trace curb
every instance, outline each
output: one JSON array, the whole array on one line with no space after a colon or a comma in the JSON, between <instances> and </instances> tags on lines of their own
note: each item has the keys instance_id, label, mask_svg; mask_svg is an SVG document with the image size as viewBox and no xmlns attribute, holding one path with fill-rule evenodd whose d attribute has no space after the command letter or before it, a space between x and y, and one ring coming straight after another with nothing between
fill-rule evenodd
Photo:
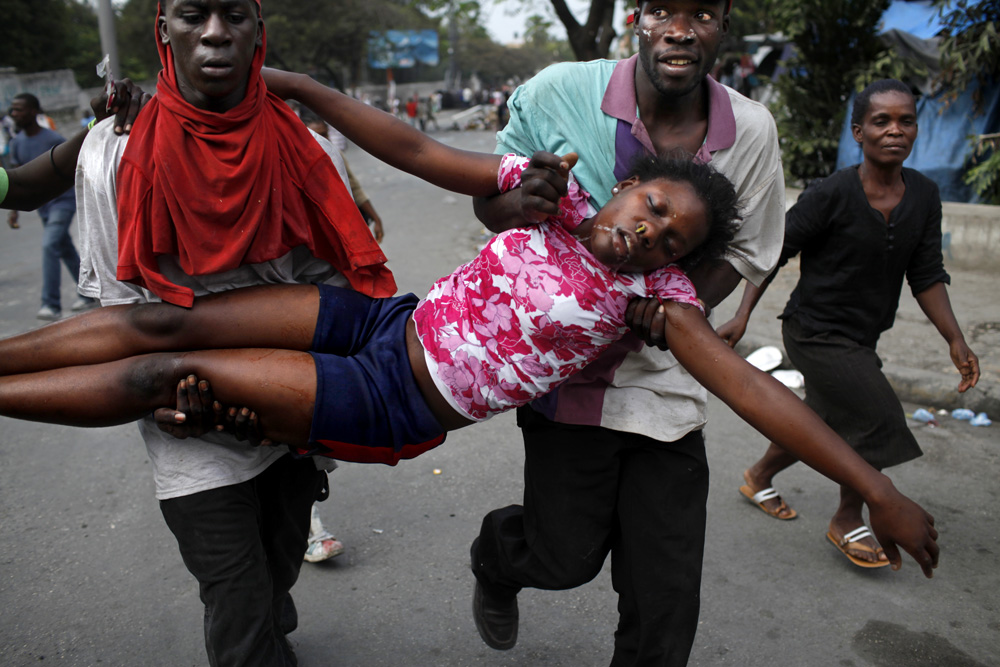
<instances>
[{"instance_id":1,"label":"curb","mask_svg":"<svg viewBox=\"0 0 1000 667\"><path fill-rule=\"evenodd\" d=\"M882 370L901 402L914 403L924 407L951 410L959 408L966 408L977 412L984 412L993 419L1000 417L1000 385L980 380L976 387L963 393L958 393L956 389L958 382L958 374L946 374L892 364L884 364ZM747 335L737 344L736 351L744 358L757 349L764 346L774 346L781 351L783 360L780 369L794 369L787 359L787 355L781 342Z\"/></svg>"}]
</instances>

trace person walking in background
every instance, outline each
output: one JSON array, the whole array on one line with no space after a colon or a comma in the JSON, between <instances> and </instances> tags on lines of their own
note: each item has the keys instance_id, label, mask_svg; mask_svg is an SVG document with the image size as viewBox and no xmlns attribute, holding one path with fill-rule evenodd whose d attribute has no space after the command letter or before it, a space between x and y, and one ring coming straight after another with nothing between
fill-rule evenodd
<instances>
[{"instance_id":1,"label":"person walking in background","mask_svg":"<svg viewBox=\"0 0 1000 667\"><path fill-rule=\"evenodd\" d=\"M418 97L415 93L407 102L405 106L406 114L410 122L414 127L418 127L419 117L418 113L419 109Z\"/></svg>"},{"instance_id":2,"label":"person walking in background","mask_svg":"<svg viewBox=\"0 0 1000 667\"><path fill-rule=\"evenodd\" d=\"M384 230L383 221L374 207L370 199L351 169L342 148L338 147L346 169L352 195L364 219L371 229L377 242L381 243L384 237ZM330 139L330 126L322 119L307 108L303 107L299 112L300 117L308 128L322 137ZM346 139L337 132L345 147Z\"/></svg>"},{"instance_id":3,"label":"person walking in background","mask_svg":"<svg viewBox=\"0 0 1000 667\"><path fill-rule=\"evenodd\" d=\"M805 378L806 402L872 466L880 470L914 459L923 454L906 423L903 407L883 373L876 348L880 335L892 327L905 277L920 307L948 343L951 359L961 374L959 393L975 386L980 376L978 358L969 348L954 315L946 289L950 279L942 264L941 201L936 183L904 165L918 133L915 98L907 85L892 79L873 82L856 97L851 118L853 137L862 147L863 163L844 169L807 188L786 215L786 229L779 267L800 253L800 278L780 318L784 344L790 360ZM889 561L863 519L863 499L850 487L841 486L839 506L831 519L826 537L855 565L867 568L887 567ZM745 471L741 493L768 515L784 521L797 515L773 488L773 478L799 459L772 442L763 456ZM759 287L747 284L741 304L733 319L718 328L719 334L734 347L744 334L752 311L774 275Z\"/></svg>"},{"instance_id":4,"label":"person walking in background","mask_svg":"<svg viewBox=\"0 0 1000 667\"><path fill-rule=\"evenodd\" d=\"M76 283L79 277L80 258L69 231L76 209L75 195L70 189L61 195L39 207L38 212L44 227L42 262L43 278L41 306L36 317L43 320L56 320L62 316L61 295L61 268L63 264ZM10 142L11 163L14 167L25 164L65 142L65 138L53 131L40 126L37 120L41 110L38 98L27 92L15 96L9 113L20 131ZM95 306L95 300L79 295L70 308L75 312ZM19 228L19 216L17 210L11 210L8 217L10 228ZM72 179L72 172L62 175L68 181Z\"/></svg>"}]
</instances>

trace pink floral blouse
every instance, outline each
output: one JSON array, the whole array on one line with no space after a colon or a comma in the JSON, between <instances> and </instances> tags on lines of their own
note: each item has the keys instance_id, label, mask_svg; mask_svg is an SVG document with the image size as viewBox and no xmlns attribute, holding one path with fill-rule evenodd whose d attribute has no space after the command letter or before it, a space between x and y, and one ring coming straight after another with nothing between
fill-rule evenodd
<instances>
[{"instance_id":1,"label":"pink floral blouse","mask_svg":"<svg viewBox=\"0 0 1000 667\"><path fill-rule=\"evenodd\" d=\"M543 223L498 234L473 260L437 281L413 313L416 326L434 382L453 407L476 422L529 402L546 393L593 361L601 352L627 332L624 315L628 302L635 297L656 297L702 307L692 284L680 268L672 265L644 274L618 273L598 262L571 232L594 211L588 202L589 197L572 178L568 194L563 200L561 213ZM503 192L517 187L528 159L507 154L502 161L497 182Z\"/></svg>"}]
</instances>

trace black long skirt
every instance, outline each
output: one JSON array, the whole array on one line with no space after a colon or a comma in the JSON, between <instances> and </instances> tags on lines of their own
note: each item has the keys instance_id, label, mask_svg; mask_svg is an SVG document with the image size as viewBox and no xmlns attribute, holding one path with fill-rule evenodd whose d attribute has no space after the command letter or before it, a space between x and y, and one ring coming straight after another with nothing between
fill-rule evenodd
<instances>
[{"instance_id":1,"label":"black long skirt","mask_svg":"<svg viewBox=\"0 0 1000 667\"><path fill-rule=\"evenodd\" d=\"M879 470L906 462L922 455L920 448L908 427L903 409L898 398L881 370L882 363L874 348L862 345L836 333L827 332L811 335L805 333L796 318L792 317L783 321L782 331L785 348L790 361L805 376L805 402L871 465Z\"/></svg>"}]
</instances>

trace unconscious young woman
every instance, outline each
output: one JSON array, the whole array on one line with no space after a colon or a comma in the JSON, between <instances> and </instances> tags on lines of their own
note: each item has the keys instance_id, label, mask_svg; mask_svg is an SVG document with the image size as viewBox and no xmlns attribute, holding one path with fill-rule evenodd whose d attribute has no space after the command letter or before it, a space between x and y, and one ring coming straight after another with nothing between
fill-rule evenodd
<instances>
[{"instance_id":1,"label":"unconscious young woman","mask_svg":"<svg viewBox=\"0 0 1000 667\"><path fill-rule=\"evenodd\" d=\"M0 342L0 415L91 427L121 423L173 402L176 383L192 374L209 379L221 403L256 407L262 435L306 453L322 453L349 460L394 463L440 444L445 433L532 400L580 369L625 332L624 314L632 296L654 296L662 300L666 341L686 370L762 433L785 446L824 475L857 489L872 507L872 523L899 564L896 542L910 553L930 577L938 556L933 518L871 468L780 383L750 366L720 339L708 323L690 282L676 264L701 247L724 247L737 207L731 184L709 168L686 160L656 159L616 186L614 196L600 211L586 210L587 195L566 181L571 160L543 154L528 161L454 150L436 143L438 158L426 172L412 155L427 156L429 151L397 153L413 173L460 185L452 188L471 195L516 186L525 167L551 172L553 185L566 193L560 214L540 224L501 233L472 261L437 282L423 301L412 295L374 300L347 290L308 286L257 287L203 297L190 310L163 304L109 307ZM432 142L404 124L358 104L368 136L360 145ZM325 88L298 98L323 116L321 100L350 105ZM485 171L500 176L486 187Z\"/></svg>"}]
</instances>

